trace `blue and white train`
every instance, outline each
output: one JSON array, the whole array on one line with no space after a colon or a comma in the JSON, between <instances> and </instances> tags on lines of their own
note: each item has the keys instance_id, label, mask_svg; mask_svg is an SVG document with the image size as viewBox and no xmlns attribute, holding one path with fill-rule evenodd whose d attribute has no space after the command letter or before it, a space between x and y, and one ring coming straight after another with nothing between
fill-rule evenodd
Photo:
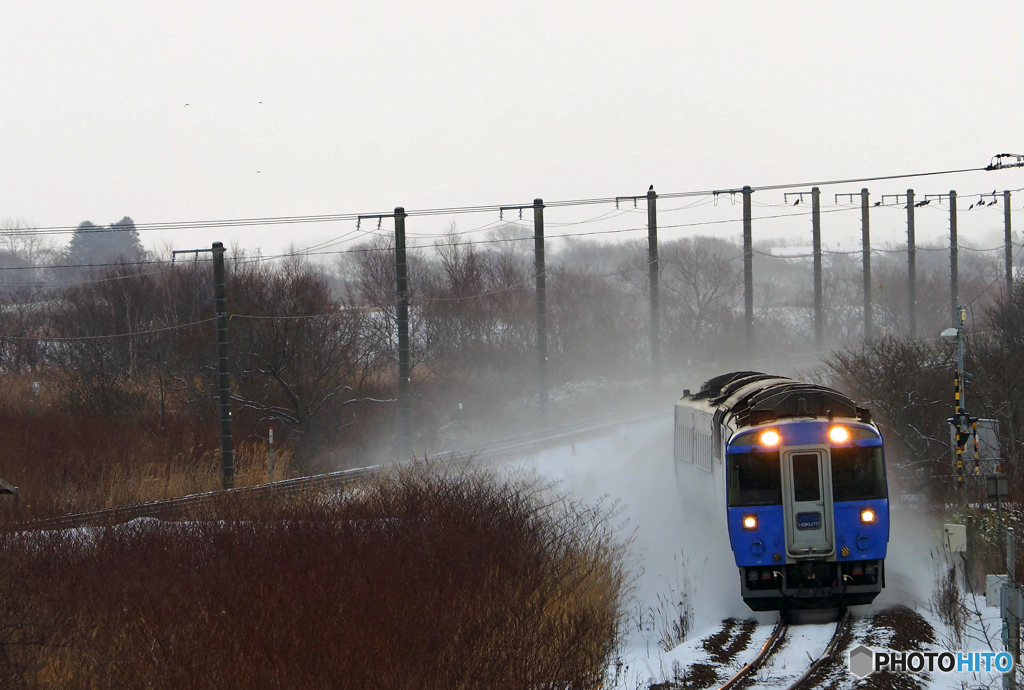
<instances>
[{"instance_id":1,"label":"blue and white train","mask_svg":"<svg viewBox=\"0 0 1024 690\"><path fill-rule=\"evenodd\" d=\"M709 379L695 395L687 391L675 407L675 462L677 481L684 501L714 520L726 520L730 544L739 570L742 599L753 610L780 610L869 604L879 594L885 583L884 561L889 537L889 513L883 439L868 410L857 406L850 398L830 388L756 372L736 372Z\"/></svg>"}]
</instances>

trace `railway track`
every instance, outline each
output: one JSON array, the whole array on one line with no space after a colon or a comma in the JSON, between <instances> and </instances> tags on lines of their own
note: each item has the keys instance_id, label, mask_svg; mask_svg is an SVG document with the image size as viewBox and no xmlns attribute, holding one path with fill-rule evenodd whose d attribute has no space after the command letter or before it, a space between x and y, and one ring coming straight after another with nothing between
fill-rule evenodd
<instances>
[{"instance_id":1,"label":"railway track","mask_svg":"<svg viewBox=\"0 0 1024 690\"><path fill-rule=\"evenodd\" d=\"M267 484L229 489L98 510L76 513L11 524L10 528L17 531L61 530L120 523L139 518L165 518L236 497L257 497L341 488L379 472L386 465L379 464L370 466L290 479ZM471 457L477 460L494 460L513 453L530 451L554 444L564 443L602 433L627 424L647 421L668 413L664 410L622 416L615 413L572 423L559 425L528 433L434 454L433 458Z\"/></svg>"},{"instance_id":2,"label":"railway track","mask_svg":"<svg viewBox=\"0 0 1024 690\"><path fill-rule=\"evenodd\" d=\"M756 673L763 668L776 651L780 649L790 627L788 615L782 613L771 634L756 656L727 681L719 687L719 690L736 690L749 686ZM852 621L852 617L848 610L842 610L833 635L821 655L810 664L806 671L788 686L787 690L807 690L813 686L817 677L831 662L839 644L850 628Z\"/></svg>"}]
</instances>

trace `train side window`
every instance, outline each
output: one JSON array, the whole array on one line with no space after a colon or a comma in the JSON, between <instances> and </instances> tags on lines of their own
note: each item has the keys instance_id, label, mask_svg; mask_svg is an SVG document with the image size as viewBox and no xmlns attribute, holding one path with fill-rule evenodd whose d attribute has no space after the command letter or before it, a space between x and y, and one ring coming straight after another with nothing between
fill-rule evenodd
<instances>
[{"instance_id":1,"label":"train side window","mask_svg":"<svg viewBox=\"0 0 1024 690\"><path fill-rule=\"evenodd\" d=\"M781 488L781 469L778 451L759 453L741 453L728 455L729 506L757 506L781 504L782 493Z\"/></svg>"},{"instance_id":2,"label":"train side window","mask_svg":"<svg viewBox=\"0 0 1024 690\"><path fill-rule=\"evenodd\" d=\"M848 447L831 449L831 457L833 500L837 502L886 498L887 494L884 466L883 452L881 446L873 447Z\"/></svg>"}]
</instances>

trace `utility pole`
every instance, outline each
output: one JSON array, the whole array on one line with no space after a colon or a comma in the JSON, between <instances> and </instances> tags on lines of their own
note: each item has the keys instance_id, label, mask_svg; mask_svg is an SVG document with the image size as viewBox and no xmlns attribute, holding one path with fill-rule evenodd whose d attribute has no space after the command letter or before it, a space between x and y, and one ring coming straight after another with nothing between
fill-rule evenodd
<instances>
[{"instance_id":1,"label":"utility pole","mask_svg":"<svg viewBox=\"0 0 1024 690\"><path fill-rule=\"evenodd\" d=\"M949 205L950 256L950 285L951 317L953 322L957 323L959 298L958 273L958 246L957 223L957 192L953 190L947 194L927 195L921 205L927 204L933 199L939 200L948 199Z\"/></svg>"},{"instance_id":2,"label":"utility pole","mask_svg":"<svg viewBox=\"0 0 1024 690\"><path fill-rule=\"evenodd\" d=\"M910 337L915 339L917 334L916 275L916 244L914 190L908 188L906 196L907 224L908 252L908 295L909 329Z\"/></svg>"},{"instance_id":3,"label":"utility pole","mask_svg":"<svg viewBox=\"0 0 1024 690\"><path fill-rule=\"evenodd\" d=\"M1005 299L1008 301L1012 298L1013 282L1013 262L1011 220L1011 194L1009 190L1004 190L1003 194L1004 210L1004 248L1006 280L1006 295Z\"/></svg>"},{"instance_id":4,"label":"utility pole","mask_svg":"<svg viewBox=\"0 0 1024 690\"><path fill-rule=\"evenodd\" d=\"M742 188L743 210L743 237L744 259L744 294L745 316L745 331L746 353L748 360L752 358L754 350L754 307L753 284L753 255L751 197L752 189L749 185Z\"/></svg>"},{"instance_id":5,"label":"utility pole","mask_svg":"<svg viewBox=\"0 0 1024 690\"><path fill-rule=\"evenodd\" d=\"M650 338L651 344L652 382L655 387L660 386L661 366L660 327L660 300L659 296L660 280L660 267L658 249L656 194L652 184L645 196L622 196L616 197L616 206L622 201L633 201L635 209L638 199L646 199L648 218L648 269L650 304Z\"/></svg>"},{"instance_id":6,"label":"utility pole","mask_svg":"<svg viewBox=\"0 0 1024 690\"><path fill-rule=\"evenodd\" d=\"M952 190L949 192L950 236L950 251L951 281L950 286L951 311L955 321L959 302L958 269L958 248L957 225L957 196L956 191Z\"/></svg>"},{"instance_id":7,"label":"utility pole","mask_svg":"<svg viewBox=\"0 0 1024 690\"><path fill-rule=\"evenodd\" d=\"M396 307L398 338L399 370L399 402L402 437L402 453L403 459L411 453L412 447L411 420L411 393L409 331L409 297L405 229L406 214L403 207L396 207L394 213L397 296Z\"/></svg>"},{"instance_id":8,"label":"utility pole","mask_svg":"<svg viewBox=\"0 0 1024 690\"><path fill-rule=\"evenodd\" d=\"M524 209L532 208L534 216L534 247L536 326L537 330L538 358L537 383L538 387L538 408L541 415L545 413L549 400L547 369L548 356L547 351L546 286L546 272L544 234L543 200L537 197L531 206L500 206L500 213L509 210L518 210L521 216Z\"/></svg>"},{"instance_id":9,"label":"utility pole","mask_svg":"<svg viewBox=\"0 0 1024 690\"><path fill-rule=\"evenodd\" d=\"M908 189L906 194L882 195L882 205L889 205L889 200L893 200L894 205L901 203L901 199L905 200L907 213L907 257L908 279L908 314L909 320L908 331L911 338L916 338L917 333L916 302L916 262L915 201L914 189Z\"/></svg>"},{"instance_id":10,"label":"utility pole","mask_svg":"<svg viewBox=\"0 0 1024 690\"><path fill-rule=\"evenodd\" d=\"M870 231L869 204L869 192L867 188L862 188L859 195L861 204L862 236L862 263L863 293L864 341L870 340L873 334L873 319L871 294ZM856 194L852 193L841 193L834 196L837 204L840 197L847 197L851 204Z\"/></svg>"},{"instance_id":11,"label":"utility pole","mask_svg":"<svg viewBox=\"0 0 1024 690\"><path fill-rule=\"evenodd\" d=\"M822 258L820 212L820 190L816 186L811 189L812 215L813 292L814 304L814 325L816 349L820 353L824 348L823 292L822 279ZM788 203L789 196L799 197L793 205L800 204L803 200L804 192L784 193L784 202Z\"/></svg>"},{"instance_id":12,"label":"utility pole","mask_svg":"<svg viewBox=\"0 0 1024 690\"><path fill-rule=\"evenodd\" d=\"M176 250L172 251L172 266L178 254L194 254L197 261L199 253L211 253L214 273L215 320L217 357L217 382L220 425L222 488L226 490L234 487L234 474L231 399L227 333L228 319L226 304L226 274L224 260L225 249L222 242L215 242L210 249Z\"/></svg>"},{"instance_id":13,"label":"utility pole","mask_svg":"<svg viewBox=\"0 0 1024 690\"><path fill-rule=\"evenodd\" d=\"M546 278L544 235L543 202L541 198L536 198L534 202L535 288L537 334L538 344L538 373L539 407L542 414L546 411L548 400L547 359Z\"/></svg>"},{"instance_id":14,"label":"utility pole","mask_svg":"<svg viewBox=\"0 0 1024 690\"><path fill-rule=\"evenodd\" d=\"M862 228L862 253L863 275L864 309L864 341L870 340L873 334L873 320L871 296L871 278L869 212L869 194L867 188L862 188L861 193Z\"/></svg>"},{"instance_id":15,"label":"utility pole","mask_svg":"<svg viewBox=\"0 0 1024 690\"><path fill-rule=\"evenodd\" d=\"M815 185L812 189L812 235L813 269L814 309L816 349L820 353L824 348L823 290L822 277L822 259L820 205L820 189Z\"/></svg>"},{"instance_id":16,"label":"utility pole","mask_svg":"<svg viewBox=\"0 0 1024 690\"><path fill-rule=\"evenodd\" d=\"M225 249L222 242L215 242L212 246L214 277L218 370L218 385L221 432L222 472L222 487L226 490L234 487L234 472L231 405L227 334L228 318L226 304L226 284L224 258Z\"/></svg>"},{"instance_id":17,"label":"utility pole","mask_svg":"<svg viewBox=\"0 0 1024 690\"><path fill-rule=\"evenodd\" d=\"M394 218L395 240L396 283L397 288L396 303L396 321L398 341L398 372L400 437L398 453L399 459L406 460L412 451L410 348L409 323L409 295L405 227L405 219L407 215L403 207L395 207L394 214L370 214L358 216L358 220Z\"/></svg>"},{"instance_id":18,"label":"utility pole","mask_svg":"<svg viewBox=\"0 0 1024 690\"><path fill-rule=\"evenodd\" d=\"M660 318L659 285L660 268L659 264L657 227L656 194L652 184L647 194L648 226L648 260L650 295L651 345L652 355L652 378L654 386L660 385L661 354L660 349Z\"/></svg>"}]
</instances>

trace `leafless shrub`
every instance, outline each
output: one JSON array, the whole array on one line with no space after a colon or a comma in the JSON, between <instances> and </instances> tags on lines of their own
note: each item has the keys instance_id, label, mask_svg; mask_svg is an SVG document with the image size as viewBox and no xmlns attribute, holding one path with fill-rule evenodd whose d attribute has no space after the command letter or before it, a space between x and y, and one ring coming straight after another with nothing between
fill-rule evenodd
<instances>
[{"instance_id":1,"label":"leafless shrub","mask_svg":"<svg viewBox=\"0 0 1024 690\"><path fill-rule=\"evenodd\" d=\"M934 587L930 600L932 610L944 624L950 636L950 649L960 649L962 645L966 622L966 599L962 582L961 584L956 562L950 563L943 557L937 558L933 552Z\"/></svg>"},{"instance_id":2,"label":"leafless shrub","mask_svg":"<svg viewBox=\"0 0 1024 690\"><path fill-rule=\"evenodd\" d=\"M302 496L261 503L235 504L212 519L173 523L143 520L91 532L3 536L0 576L18 576L23 594L55 628L26 662L28 686L193 688L312 687L508 687L601 687L617 640L623 581L621 550L611 535L607 510L555 498L542 486L454 466L415 466L395 471L342 497Z\"/></svg>"}]
</instances>

